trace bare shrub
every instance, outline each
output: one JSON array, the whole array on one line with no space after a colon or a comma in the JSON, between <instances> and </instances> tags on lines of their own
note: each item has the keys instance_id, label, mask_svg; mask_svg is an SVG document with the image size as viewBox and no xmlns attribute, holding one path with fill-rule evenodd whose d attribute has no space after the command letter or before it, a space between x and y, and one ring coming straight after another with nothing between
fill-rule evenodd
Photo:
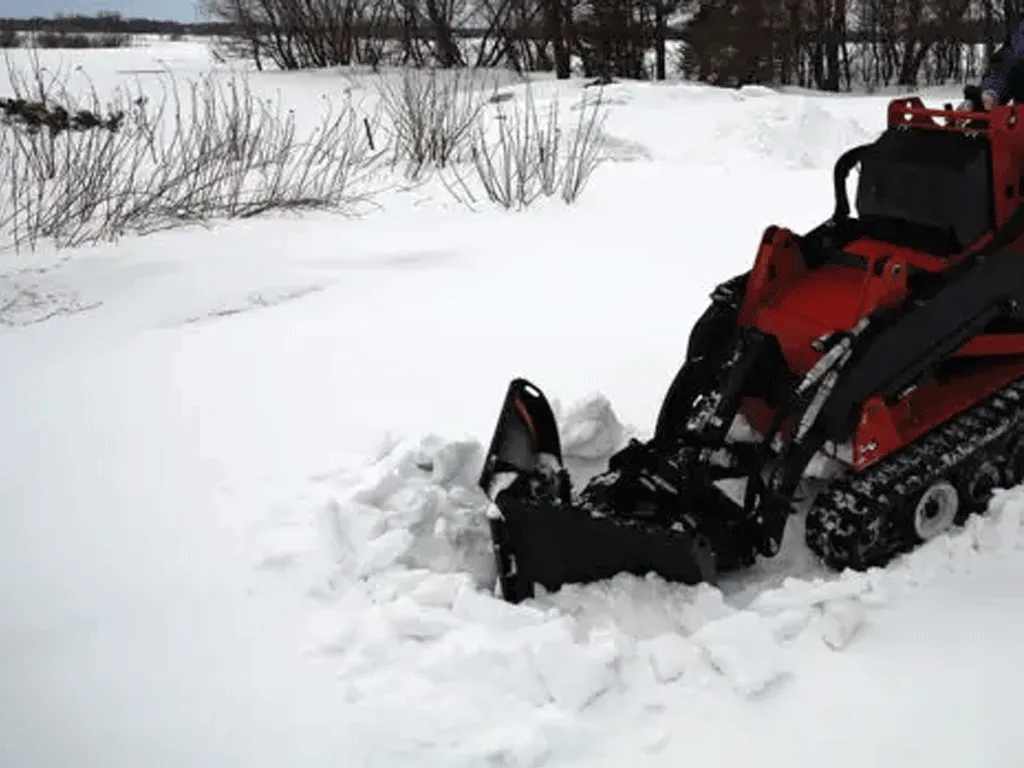
<instances>
[{"instance_id":1,"label":"bare shrub","mask_svg":"<svg viewBox=\"0 0 1024 768\"><path fill-rule=\"evenodd\" d=\"M336 107L328 104L316 127L300 132L294 113L253 95L244 79L217 80L212 74L183 86L172 80L156 103L142 93L119 89L105 107L95 90L78 100L38 68L31 78L10 77L20 100L39 96L28 84L43 88L41 103L66 105L67 112L124 113L124 119L112 130L101 125L92 130L54 131L9 121L0 125L0 248L33 246L43 238L65 247L112 239L130 231L141 233L219 218L247 218L272 210L319 209L346 211L369 198L368 183L382 154L371 147L369 121L351 101Z\"/></svg>"},{"instance_id":2,"label":"bare shrub","mask_svg":"<svg viewBox=\"0 0 1024 768\"><path fill-rule=\"evenodd\" d=\"M404 68L399 79L381 75L379 88L382 106L392 132L393 164L404 168L405 174L411 179L419 179L430 169L442 168L459 159L462 152L467 149L472 132L487 104L497 92L497 82L488 81L477 70L448 70Z\"/></svg>"},{"instance_id":3,"label":"bare shrub","mask_svg":"<svg viewBox=\"0 0 1024 768\"><path fill-rule=\"evenodd\" d=\"M521 209L529 206L541 197L558 196L569 205L578 199L590 177L603 160L604 136L602 129L607 112L599 89L595 90L598 96L588 99L585 94L576 108L578 118L567 139L561 124L561 114L557 98L553 99L543 115L537 106L531 90L527 87L522 107L515 102L509 111L498 104L495 131L481 121L474 129L470 144L473 174L488 199L506 209ZM448 188L456 198L468 203L477 201L462 175L454 172L455 184L449 183Z\"/></svg>"}]
</instances>

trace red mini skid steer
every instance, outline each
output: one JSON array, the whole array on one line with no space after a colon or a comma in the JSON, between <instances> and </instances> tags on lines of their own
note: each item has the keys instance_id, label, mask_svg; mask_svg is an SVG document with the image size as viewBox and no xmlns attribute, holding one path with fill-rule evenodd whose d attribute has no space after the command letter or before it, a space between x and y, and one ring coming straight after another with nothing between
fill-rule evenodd
<instances>
[{"instance_id":1,"label":"red mini skid steer","mask_svg":"<svg viewBox=\"0 0 1024 768\"><path fill-rule=\"evenodd\" d=\"M657 573L670 580L695 584L775 555L812 459L822 455L840 468L809 501L805 529L807 546L832 569L875 567L962 522L969 513L983 510L994 488L1024 481L1024 108L1004 106L983 114L932 110L915 98L891 101L886 130L872 143L851 149L839 158L834 169L835 207L831 219L803 235L775 225L765 230L751 270L716 287L709 307L691 331L685 361L667 392L650 441L632 441L610 459L607 469L576 489L563 463L556 422L543 392L523 378L510 384L479 483L492 502L490 522L502 596L513 603L532 596L536 582L552 592L564 584L601 580L620 572ZM846 179L857 164L856 216L851 215ZM731 480L743 490L729 495L722 481Z\"/></svg>"}]
</instances>

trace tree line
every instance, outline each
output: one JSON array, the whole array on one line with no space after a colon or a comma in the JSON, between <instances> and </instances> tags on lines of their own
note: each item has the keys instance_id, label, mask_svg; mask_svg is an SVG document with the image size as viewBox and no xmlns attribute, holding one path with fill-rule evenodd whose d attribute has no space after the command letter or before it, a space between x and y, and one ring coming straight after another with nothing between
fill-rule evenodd
<instances>
[{"instance_id":1,"label":"tree line","mask_svg":"<svg viewBox=\"0 0 1024 768\"><path fill-rule=\"evenodd\" d=\"M121 18L117 13L20 21L0 20L0 29L15 22L23 29L142 34L201 34L216 37L221 53L288 70L351 65L437 67L509 67L521 72L549 71L564 79L577 74L607 82L614 78L665 79L671 73L715 85L790 85L832 91L893 86L915 87L978 78L991 52L1024 14L1024 0L199 0L206 22L190 24Z\"/></svg>"},{"instance_id":2,"label":"tree line","mask_svg":"<svg viewBox=\"0 0 1024 768\"><path fill-rule=\"evenodd\" d=\"M993 46L1001 42L1024 9L1024 0L202 0L207 17L233 27L234 54L287 69L358 64L390 64L439 67L508 66L520 71L552 71L564 79L575 73L597 78L666 78L670 70L700 81L731 86L748 84L791 85L834 91L895 85L914 86L964 80L980 75Z\"/></svg>"},{"instance_id":3,"label":"tree line","mask_svg":"<svg viewBox=\"0 0 1024 768\"><path fill-rule=\"evenodd\" d=\"M38 16L27 18L0 18L0 32L64 35L92 34L97 35L157 35L173 37L229 35L235 33L231 25L223 22L208 21L191 23L145 18L125 17L115 12L101 12L94 15L74 14L58 14L51 18Z\"/></svg>"},{"instance_id":4,"label":"tree line","mask_svg":"<svg viewBox=\"0 0 1024 768\"><path fill-rule=\"evenodd\" d=\"M965 80L981 74L994 46L1003 42L1024 11L1023 0L762 0L752 3L741 0L709 0L700 7L691 29L685 67L692 76L712 82L793 85L832 91L847 90L856 86L918 86Z\"/></svg>"}]
</instances>

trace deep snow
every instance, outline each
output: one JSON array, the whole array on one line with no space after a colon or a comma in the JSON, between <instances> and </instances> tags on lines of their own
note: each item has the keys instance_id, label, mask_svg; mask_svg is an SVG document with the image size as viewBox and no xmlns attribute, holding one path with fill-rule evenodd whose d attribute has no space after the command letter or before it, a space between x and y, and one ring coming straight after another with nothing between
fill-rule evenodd
<instances>
[{"instance_id":1,"label":"deep snow","mask_svg":"<svg viewBox=\"0 0 1024 768\"><path fill-rule=\"evenodd\" d=\"M384 193L380 210L354 220L326 215L282 216L137 238L67 253L4 254L0 403L6 439L0 466L0 763L21 766L414 766L777 765L1017 766L1024 741L1015 718L1024 669L1017 661L1024 491L1003 492L987 516L878 572L827 574L803 551L796 517L783 555L713 589L624 576L511 607L491 597L493 573L476 475L508 378L525 373L556 398L572 466L591 470L628 437L650 429L692 323L714 284L746 268L767 223L807 228L829 213L831 162L840 151L879 130L886 100L635 83L608 88L610 161L598 171L577 207L545 204L521 214L463 210L436 184ZM210 67L199 45L161 45L128 51L80 53L83 70L105 87L163 60L183 77ZM339 87L336 73L255 77L315 119L318 97ZM372 94L366 78L347 82Z\"/></svg>"}]
</instances>

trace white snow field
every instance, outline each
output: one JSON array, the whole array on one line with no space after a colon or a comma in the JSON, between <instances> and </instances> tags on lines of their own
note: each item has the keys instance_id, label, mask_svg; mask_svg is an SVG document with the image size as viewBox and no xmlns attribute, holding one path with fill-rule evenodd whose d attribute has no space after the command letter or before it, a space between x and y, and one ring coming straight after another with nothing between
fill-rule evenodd
<instances>
[{"instance_id":1,"label":"white snow field","mask_svg":"<svg viewBox=\"0 0 1024 768\"><path fill-rule=\"evenodd\" d=\"M986 516L879 571L839 575L823 571L804 550L796 517L782 556L712 589L624 576L510 606L493 597L494 577L477 474L509 378L525 374L558 400L568 455L579 464L599 462L628 437L649 429L713 285L747 268L766 224L811 227L831 210L830 168L839 152L881 130L886 98L720 90L673 83L611 85L606 129L612 154L574 206L549 201L519 213L459 206L439 182L381 192L365 216L277 215L148 235L101 246L2 254L0 367L0 765L22 768L353 767L380 768L767 766L1021 766L1024 490L1002 490ZM163 64L183 79L213 67L200 44L67 54L101 88L135 76L153 85ZM372 96L371 80L330 73L265 73L251 81L315 119L323 97L348 86ZM543 80L534 89L542 101L558 90L567 111L582 87Z\"/></svg>"}]
</instances>

